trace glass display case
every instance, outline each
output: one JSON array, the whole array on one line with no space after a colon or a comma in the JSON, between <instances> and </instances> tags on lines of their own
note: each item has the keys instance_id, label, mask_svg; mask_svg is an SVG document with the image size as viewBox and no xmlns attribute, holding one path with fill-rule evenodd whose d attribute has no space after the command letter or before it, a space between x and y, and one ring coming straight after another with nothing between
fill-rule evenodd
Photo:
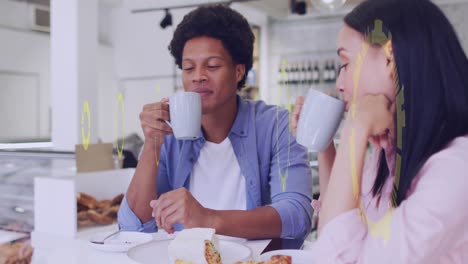
<instances>
[{"instance_id":1,"label":"glass display case","mask_svg":"<svg viewBox=\"0 0 468 264\"><path fill-rule=\"evenodd\" d=\"M34 227L34 177L47 176L60 177L74 174L76 172L75 163L75 157L74 153L62 152L40 151L0 151L0 229L19 232L30 233Z\"/></svg>"}]
</instances>

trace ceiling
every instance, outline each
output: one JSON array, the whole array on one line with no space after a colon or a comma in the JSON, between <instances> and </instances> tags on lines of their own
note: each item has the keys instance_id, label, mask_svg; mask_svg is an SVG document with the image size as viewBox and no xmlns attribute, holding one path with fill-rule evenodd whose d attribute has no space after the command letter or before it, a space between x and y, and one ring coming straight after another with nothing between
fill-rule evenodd
<instances>
[{"instance_id":1,"label":"ceiling","mask_svg":"<svg viewBox=\"0 0 468 264\"><path fill-rule=\"evenodd\" d=\"M304 0L307 5L307 11L306 15L292 15L290 7L290 0L230 0L238 3L237 4L246 6L266 14L271 18L280 20L308 18L316 16L323 17L333 16L339 14L344 14L357 4L364 0L346 0L347 2L344 7L333 12L314 9L311 3L311 0ZM229 0L141 0L137 1L131 0L123 0L127 6L130 6L132 10L146 11L151 10L158 10L170 7L177 7L197 5L211 3L228 2ZM114 0L106 0L109 1L116 1Z\"/></svg>"},{"instance_id":2,"label":"ceiling","mask_svg":"<svg viewBox=\"0 0 468 264\"><path fill-rule=\"evenodd\" d=\"M332 16L339 13L344 13L364 0L346 0L345 6L340 9L333 12L328 12L316 9L311 3L311 0L305 0L307 4L307 11L306 15L300 16L291 14L290 5L290 0L232 0L236 2L244 2L242 4L253 8L275 19L296 19L319 16ZM195 5L209 3L224 2L229 0L137 0L98 0L100 5L107 6L111 8L120 5L124 2L135 8L163 8L169 6ZM51 0L13 0L15 1L24 2L41 5L50 6ZM468 0L432 0L436 3L443 5L458 3L466 3ZM62 0L53 0L56 1L64 1ZM87 1L95 1L93 0L84 0Z\"/></svg>"}]
</instances>

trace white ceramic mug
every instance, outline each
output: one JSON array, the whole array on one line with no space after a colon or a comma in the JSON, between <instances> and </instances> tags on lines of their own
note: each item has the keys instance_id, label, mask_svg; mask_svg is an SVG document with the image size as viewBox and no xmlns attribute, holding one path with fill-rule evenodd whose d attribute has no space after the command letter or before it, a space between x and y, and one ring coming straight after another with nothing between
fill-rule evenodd
<instances>
[{"instance_id":1,"label":"white ceramic mug","mask_svg":"<svg viewBox=\"0 0 468 264\"><path fill-rule=\"evenodd\" d=\"M297 142L306 147L313 152L319 152L324 150L331 142L341 122L345 107L344 103L340 100L310 88L301 111L297 129Z\"/></svg>"},{"instance_id":2,"label":"white ceramic mug","mask_svg":"<svg viewBox=\"0 0 468 264\"><path fill-rule=\"evenodd\" d=\"M166 121L166 122L172 129L175 137L180 140L194 140L199 136L201 127L201 121L202 111L201 98L199 94L194 92L178 92L169 98L169 102L170 122Z\"/></svg>"}]
</instances>

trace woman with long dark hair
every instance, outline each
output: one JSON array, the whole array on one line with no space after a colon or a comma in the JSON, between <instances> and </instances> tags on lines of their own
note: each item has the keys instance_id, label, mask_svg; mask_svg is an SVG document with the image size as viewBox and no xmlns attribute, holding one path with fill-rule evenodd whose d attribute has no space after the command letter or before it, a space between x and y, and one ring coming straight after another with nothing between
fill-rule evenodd
<instances>
[{"instance_id":1,"label":"woman with long dark hair","mask_svg":"<svg viewBox=\"0 0 468 264\"><path fill-rule=\"evenodd\" d=\"M368 0L359 5L344 18L345 24L338 36L338 52L342 65L336 85L346 104L347 114L336 155L333 144L319 156L322 195L319 216L319 237L313 250L318 263L468 263L468 60L450 23L438 7L428 0ZM295 127L303 98L296 103L296 113L292 123ZM367 153L368 142L372 143L371 151Z\"/></svg>"}]
</instances>

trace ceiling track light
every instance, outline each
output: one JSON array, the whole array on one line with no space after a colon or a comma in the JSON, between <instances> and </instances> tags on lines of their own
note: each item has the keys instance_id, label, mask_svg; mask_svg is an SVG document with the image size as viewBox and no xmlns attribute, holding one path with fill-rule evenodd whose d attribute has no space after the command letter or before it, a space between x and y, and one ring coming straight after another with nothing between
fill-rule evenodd
<instances>
[{"instance_id":1,"label":"ceiling track light","mask_svg":"<svg viewBox=\"0 0 468 264\"><path fill-rule=\"evenodd\" d=\"M304 15L307 13L307 3L304 1L306 0L290 0L290 5L291 11L293 14Z\"/></svg>"},{"instance_id":2,"label":"ceiling track light","mask_svg":"<svg viewBox=\"0 0 468 264\"><path fill-rule=\"evenodd\" d=\"M173 10L176 9L195 8L200 6L203 5L210 5L217 4L230 5L234 3L239 3L257 1L261 1L259 0L231 0L227 1L225 0L223 1L214 1L203 3L194 4L180 5L171 6L163 7L149 8L137 9L131 10L131 13L141 13L159 11L171 9Z\"/></svg>"},{"instance_id":3,"label":"ceiling track light","mask_svg":"<svg viewBox=\"0 0 468 264\"><path fill-rule=\"evenodd\" d=\"M169 26L172 26L173 21L172 20L172 16L170 12L168 11L171 9L178 9L191 8L198 7L201 5L205 5L201 3L199 4L180 5L165 7L150 8L138 9L132 10L131 13L141 13L159 11L165 10L165 15L161 21L159 26L163 29L164 29ZM209 2L204 4L206 5L219 4L228 5L228 6L232 4L237 2L238 3L254 1L260 1L258 0L228 0L230 1L223 0L225 1L213 2Z\"/></svg>"},{"instance_id":4,"label":"ceiling track light","mask_svg":"<svg viewBox=\"0 0 468 264\"><path fill-rule=\"evenodd\" d=\"M172 16L170 12L169 13L169 9L165 9L165 15L161 21L160 23L160 27L163 29L164 29L169 26L172 26Z\"/></svg>"}]
</instances>

